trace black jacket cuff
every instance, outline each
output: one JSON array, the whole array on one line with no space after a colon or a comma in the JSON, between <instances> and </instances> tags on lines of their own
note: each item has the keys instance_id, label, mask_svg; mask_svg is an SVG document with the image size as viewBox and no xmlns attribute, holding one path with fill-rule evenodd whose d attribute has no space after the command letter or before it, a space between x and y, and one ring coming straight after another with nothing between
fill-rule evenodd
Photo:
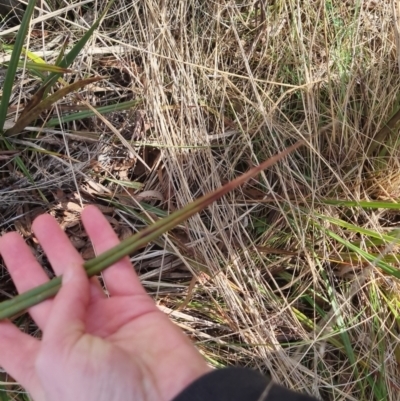
<instances>
[{"instance_id":1,"label":"black jacket cuff","mask_svg":"<svg viewBox=\"0 0 400 401\"><path fill-rule=\"evenodd\" d=\"M312 397L291 391L274 383L258 372L243 368L226 368L224 369L216 370L203 376L194 382L181 392L173 401L317 401Z\"/></svg>"}]
</instances>

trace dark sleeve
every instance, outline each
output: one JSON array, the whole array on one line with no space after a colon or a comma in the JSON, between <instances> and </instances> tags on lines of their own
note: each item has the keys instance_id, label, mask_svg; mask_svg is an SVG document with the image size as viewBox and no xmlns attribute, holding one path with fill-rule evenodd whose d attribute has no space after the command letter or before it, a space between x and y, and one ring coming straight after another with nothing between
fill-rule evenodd
<instances>
[{"instance_id":1,"label":"dark sleeve","mask_svg":"<svg viewBox=\"0 0 400 401\"><path fill-rule=\"evenodd\" d=\"M310 396L294 392L278 385L259 373L246 368L227 368L216 370L203 376L190 385L185 389L175 398L171 401L316 401L316 399Z\"/></svg>"}]
</instances>

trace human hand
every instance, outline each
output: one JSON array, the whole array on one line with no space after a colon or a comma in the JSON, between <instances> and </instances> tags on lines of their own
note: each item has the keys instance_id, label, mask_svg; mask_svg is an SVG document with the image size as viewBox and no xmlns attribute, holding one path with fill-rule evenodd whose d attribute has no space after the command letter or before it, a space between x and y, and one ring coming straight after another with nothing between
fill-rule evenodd
<instances>
[{"instance_id":1,"label":"human hand","mask_svg":"<svg viewBox=\"0 0 400 401\"><path fill-rule=\"evenodd\" d=\"M0 321L0 365L28 391L35 401L88 401L93 400L122 401L169 401L192 382L210 370L199 353L181 331L159 310L143 288L127 257L103 271L103 279L111 297L106 297L97 278L88 279L82 266L83 260L53 217L43 214L34 221L33 230L57 275L63 274L62 287L56 297L30 308L29 313L43 332L42 341L22 332L9 321ZM18 233L13 232L0 237L0 252L17 288L20 293L48 281L48 277ZM105 218L97 208L89 206L82 212L82 220L96 253L100 254L118 244L118 238Z\"/></svg>"}]
</instances>

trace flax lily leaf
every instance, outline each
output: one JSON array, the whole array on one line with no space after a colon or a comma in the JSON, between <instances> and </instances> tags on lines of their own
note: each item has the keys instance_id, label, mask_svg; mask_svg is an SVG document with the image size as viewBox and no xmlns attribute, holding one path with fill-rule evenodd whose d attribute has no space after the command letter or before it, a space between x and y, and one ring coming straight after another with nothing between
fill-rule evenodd
<instances>
[{"instance_id":1,"label":"flax lily leaf","mask_svg":"<svg viewBox=\"0 0 400 401\"><path fill-rule=\"evenodd\" d=\"M95 30L99 27L100 23L107 13L113 4L115 0L110 0L99 17L83 36L79 39L72 49L59 60L57 64L60 67L64 68L68 68L74 61L84 47L92 36ZM51 88L61 75L62 74L55 73L51 73L42 86L49 85ZM62 52L65 53L65 48L63 48Z\"/></svg>"},{"instance_id":2,"label":"flax lily leaf","mask_svg":"<svg viewBox=\"0 0 400 401\"><path fill-rule=\"evenodd\" d=\"M56 65L60 65L61 62L65 54L67 47L68 44L70 39L69 34L65 39L62 45L61 50L59 54L55 63Z\"/></svg>"},{"instance_id":3,"label":"flax lily leaf","mask_svg":"<svg viewBox=\"0 0 400 401\"><path fill-rule=\"evenodd\" d=\"M96 275L122 258L130 254L144 245L152 241L202 210L229 192L245 183L249 179L253 177L265 169L273 165L304 144L304 140L298 142L272 157L216 190L203 196L179 210L147 227L123 241L115 247L91 260L84 263L84 267L89 277ZM62 278L59 276L42 285L17 296L10 300L5 301L0 304L0 319L10 318L43 301L55 295L61 287Z\"/></svg>"},{"instance_id":4,"label":"flax lily leaf","mask_svg":"<svg viewBox=\"0 0 400 401\"><path fill-rule=\"evenodd\" d=\"M18 67L20 68L24 68L24 67L29 70L38 71L52 72L62 74L71 73L74 71L73 70L60 67L59 66L50 64L44 63L26 62L20 61L18 63Z\"/></svg>"},{"instance_id":5,"label":"flax lily leaf","mask_svg":"<svg viewBox=\"0 0 400 401\"><path fill-rule=\"evenodd\" d=\"M3 129L4 125L6 119L8 107L11 96L13 86L17 68L24 42L26 38L31 18L36 2L35 0L30 0L24 13L22 20L21 25L18 32L7 71L4 83L2 97L0 107L0 133Z\"/></svg>"}]
</instances>

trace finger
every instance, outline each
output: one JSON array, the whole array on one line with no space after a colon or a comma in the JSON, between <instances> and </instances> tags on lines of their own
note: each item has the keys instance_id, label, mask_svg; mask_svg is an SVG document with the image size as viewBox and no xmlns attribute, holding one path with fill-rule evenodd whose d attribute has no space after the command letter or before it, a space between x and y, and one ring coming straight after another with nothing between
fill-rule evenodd
<instances>
[{"instance_id":1,"label":"finger","mask_svg":"<svg viewBox=\"0 0 400 401\"><path fill-rule=\"evenodd\" d=\"M34 287L45 283L49 280L47 275L35 258L30 249L18 233L12 232L0 237L0 252L19 293L24 292ZM43 329L46 319L50 312L52 301L47 300L29 309L30 314L40 328Z\"/></svg>"},{"instance_id":2,"label":"finger","mask_svg":"<svg viewBox=\"0 0 400 401\"><path fill-rule=\"evenodd\" d=\"M62 344L62 347L68 347L73 346L78 339L85 333L86 329L85 324L86 314L90 300L90 282L81 264L70 263L65 270L63 275L61 288L53 301L52 309L43 334L43 341L54 345L58 345ZM61 351L68 351L66 348Z\"/></svg>"},{"instance_id":3,"label":"finger","mask_svg":"<svg viewBox=\"0 0 400 401\"><path fill-rule=\"evenodd\" d=\"M60 275L64 273L65 268L71 265L83 265L84 262L81 256L71 243L68 237L61 228L57 222L52 216L44 214L35 219L32 226L33 230L41 245L56 275ZM105 296L100 284L96 278L93 278L90 282L94 284L91 287L91 294L93 298L104 298Z\"/></svg>"},{"instance_id":4,"label":"finger","mask_svg":"<svg viewBox=\"0 0 400 401\"><path fill-rule=\"evenodd\" d=\"M120 295L118 296L144 294L145 291L141 284L139 279L130 262L127 256L103 271L103 276L107 289L111 296ZM120 241L112 228L101 212L94 206L87 206L82 213L82 221L89 236L92 242L96 255L99 255L117 245Z\"/></svg>"},{"instance_id":5,"label":"finger","mask_svg":"<svg viewBox=\"0 0 400 401\"><path fill-rule=\"evenodd\" d=\"M40 344L38 340L28 335L23 333L16 327L8 321L0 321L0 365L30 393L37 399L42 399L42 393L40 384L35 372L35 363Z\"/></svg>"},{"instance_id":6,"label":"finger","mask_svg":"<svg viewBox=\"0 0 400 401\"><path fill-rule=\"evenodd\" d=\"M41 245L54 270L57 275L62 274L66 266L73 264L82 264L83 260L79 253L73 246L67 236L53 217L47 214L43 214L35 219L32 226L33 230Z\"/></svg>"}]
</instances>

